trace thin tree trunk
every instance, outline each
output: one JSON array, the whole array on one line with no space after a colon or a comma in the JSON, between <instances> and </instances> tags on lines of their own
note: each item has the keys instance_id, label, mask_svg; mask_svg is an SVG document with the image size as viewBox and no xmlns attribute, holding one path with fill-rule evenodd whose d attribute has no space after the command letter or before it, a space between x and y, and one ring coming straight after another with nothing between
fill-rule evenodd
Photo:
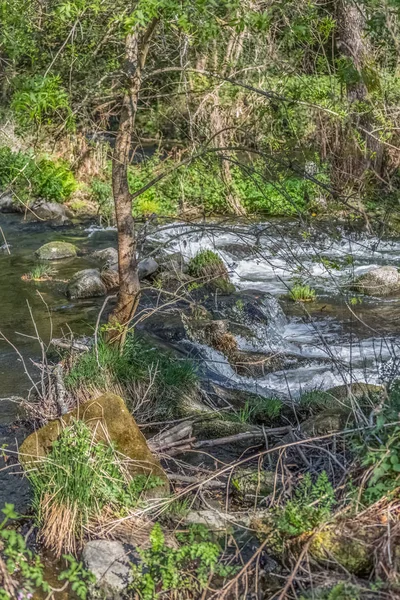
<instances>
[{"instance_id":1,"label":"thin tree trunk","mask_svg":"<svg viewBox=\"0 0 400 600\"><path fill-rule=\"evenodd\" d=\"M348 58L359 75L359 80L347 84L346 89L347 99L350 105L352 126L360 131L362 136L365 140L365 151L363 155L356 151L349 156L349 176L361 176L367 168L372 167L378 173L382 172L383 158L383 145L376 138L367 133L373 129L373 125L370 114L359 115L356 110L352 111L351 107L357 102L368 102L368 90L364 80L365 68L369 63L370 49L365 34L366 20L362 6L358 6L355 0L339 0L338 7L338 25L339 47L342 54Z\"/></svg>"},{"instance_id":2,"label":"thin tree trunk","mask_svg":"<svg viewBox=\"0 0 400 600\"><path fill-rule=\"evenodd\" d=\"M128 35L126 41L125 64L125 75L127 82L127 90L124 96L112 164L112 183L118 234L119 285L120 285L117 304L110 317L110 327L108 339L122 348L124 344L129 325L136 311L140 297L140 286L138 274L138 263L136 249L136 235L131 194L129 190L128 175L128 167L130 163L130 155L142 80L142 76L152 36L158 23L155 18L142 36L136 31Z\"/></svg>"}]
</instances>

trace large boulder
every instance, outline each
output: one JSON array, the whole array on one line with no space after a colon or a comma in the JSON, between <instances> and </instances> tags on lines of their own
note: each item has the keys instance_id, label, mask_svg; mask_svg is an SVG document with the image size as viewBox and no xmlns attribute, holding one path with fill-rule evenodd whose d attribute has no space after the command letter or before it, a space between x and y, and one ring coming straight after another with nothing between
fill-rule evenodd
<instances>
[{"instance_id":1,"label":"large boulder","mask_svg":"<svg viewBox=\"0 0 400 600\"><path fill-rule=\"evenodd\" d=\"M156 273L159 269L159 265L155 259L151 257L149 257L142 260L138 263L138 269L139 279L142 280L147 278Z\"/></svg>"},{"instance_id":2,"label":"large boulder","mask_svg":"<svg viewBox=\"0 0 400 600\"><path fill-rule=\"evenodd\" d=\"M101 265L103 267L110 270L118 270L118 250L112 247L109 247L104 249L98 250L92 253L92 258L98 261Z\"/></svg>"},{"instance_id":3,"label":"large boulder","mask_svg":"<svg viewBox=\"0 0 400 600\"><path fill-rule=\"evenodd\" d=\"M99 439L114 443L117 451L127 458L126 465L132 475L141 474L158 476L165 481L165 488L168 488L167 478L157 458L151 453L144 437L121 397L108 393L89 401L78 407L73 411L49 423L27 437L20 447L19 456L20 461L24 467L28 467L39 458L44 458L50 451L53 443L57 440L62 430L74 420L82 420L95 431Z\"/></svg>"},{"instance_id":4,"label":"large boulder","mask_svg":"<svg viewBox=\"0 0 400 600\"><path fill-rule=\"evenodd\" d=\"M128 554L125 549L122 543L117 541L105 540L95 540L87 543L82 554L82 559L85 566L94 576L96 580L96 586L105 594L107 598L114 599L121 597L121 593L128 587L132 580L132 571Z\"/></svg>"},{"instance_id":5,"label":"large boulder","mask_svg":"<svg viewBox=\"0 0 400 600\"><path fill-rule=\"evenodd\" d=\"M77 249L73 244L61 241L54 241L46 244L39 248L35 253L37 257L41 260L59 260L67 258L72 258L77 256Z\"/></svg>"},{"instance_id":6,"label":"large boulder","mask_svg":"<svg viewBox=\"0 0 400 600\"><path fill-rule=\"evenodd\" d=\"M66 209L64 205L54 202L39 201L32 206L32 210L31 214L38 220L47 220L52 221L56 224L61 225L65 225L70 223L70 218L72 217L72 213Z\"/></svg>"},{"instance_id":7,"label":"large boulder","mask_svg":"<svg viewBox=\"0 0 400 600\"><path fill-rule=\"evenodd\" d=\"M67 289L67 296L71 299L77 299L106 296L107 289L101 277L100 271L96 269L86 269L76 273L69 282Z\"/></svg>"},{"instance_id":8,"label":"large boulder","mask_svg":"<svg viewBox=\"0 0 400 600\"><path fill-rule=\"evenodd\" d=\"M396 267L390 266L385 266L373 269L362 275L355 281L353 288L358 291L367 295L376 296L387 296L400 293L400 272Z\"/></svg>"}]
</instances>

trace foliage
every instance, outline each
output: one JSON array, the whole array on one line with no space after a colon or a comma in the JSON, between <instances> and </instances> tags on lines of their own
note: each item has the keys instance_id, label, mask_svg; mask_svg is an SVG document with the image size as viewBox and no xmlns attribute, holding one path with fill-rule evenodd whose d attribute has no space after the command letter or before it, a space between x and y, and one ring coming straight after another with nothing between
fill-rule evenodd
<instances>
[{"instance_id":1,"label":"foliage","mask_svg":"<svg viewBox=\"0 0 400 600\"><path fill-rule=\"evenodd\" d=\"M132 566L133 578L131 587L141 600L152 600L163 597L166 591L182 593L186 591L199 594L207 585L209 578L214 574L224 577L228 576L236 570L232 567L228 567L218 562L221 552L220 546L210 541L210 535L207 529L201 526L191 526L188 533L177 534L181 545L177 548L169 547L166 543L160 525L156 523L150 535L151 548L144 550L138 550L141 560L141 564Z\"/></svg>"},{"instance_id":2,"label":"foliage","mask_svg":"<svg viewBox=\"0 0 400 600\"><path fill-rule=\"evenodd\" d=\"M324 470L319 476L315 483L313 483L310 474L306 473L303 479L295 490L293 498L287 502L283 507L278 507L272 510L272 518L274 530L283 538L299 536L304 533L310 532L317 527L328 520L331 515L333 507L335 503L335 497L334 490Z\"/></svg>"},{"instance_id":3,"label":"foliage","mask_svg":"<svg viewBox=\"0 0 400 600\"><path fill-rule=\"evenodd\" d=\"M9 147L0 147L0 188L5 189L10 189L23 198L42 198L49 201L64 202L77 189L77 183L72 172L66 163L59 161L54 161L46 157L36 158L31 153L13 152Z\"/></svg>"},{"instance_id":4,"label":"foliage","mask_svg":"<svg viewBox=\"0 0 400 600\"><path fill-rule=\"evenodd\" d=\"M73 539L83 540L85 526L99 516L102 510L106 506L117 512L123 512L136 505L143 490L158 486L159 478L142 476L131 477L113 445L96 439L96 435L83 421L75 421L61 432L60 436L53 444L48 456L36 463L35 468L27 471L27 476L33 488L33 501L39 524L43 527L49 528L49 520L58 511L64 520L63 527L67 528L64 543L66 548L74 548ZM57 527L57 531L52 532L60 541L62 528Z\"/></svg>"},{"instance_id":5,"label":"foliage","mask_svg":"<svg viewBox=\"0 0 400 600\"><path fill-rule=\"evenodd\" d=\"M308 285L303 284L299 283L295 283L290 290L289 296L293 301L298 302L310 302L316 300L316 294L315 290Z\"/></svg>"},{"instance_id":6,"label":"foliage","mask_svg":"<svg viewBox=\"0 0 400 600\"><path fill-rule=\"evenodd\" d=\"M300 596L300 600L361 600L361 588L348 582L340 582L330 588L326 588L318 589L308 594Z\"/></svg>"},{"instance_id":7,"label":"foliage","mask_svg":"<svg viewBox=\"0 0 400 600\"><path fill-rule=\"evenodd\" d=\"M98 206L98 213L100 217L108 226L112 224L114 220L114 204L111 184L106 181L95 177L91 180L90 189L91 197Z\"/></svg>"},{"instance_id":8,"label":"foliage","mask_svg":"<svg viewBox=\"0 0 400 600\"><path fill-rule=\"evenodd\" d=\"M98 360L100 364L99 369L96 353L94 349L77 357L65 379L66 386L73 391L77 391L82 388L95 388L107 391L114 385L126 386L126 396L128 400L134 384L141 383L145 386L154 378L147 402L154 402L153 411L160 416L171 416L177 408L181 397L192 389L197 379L193 364L187 360L180 360L168 353L160 352L138 337L131 335L127 339L122 354L116 349L100 339L98 345Z\"/></svg>"},{"instance_id":9,"label":"foliage","mask_svg":"<svg viewBox=\"0 0 400 600\"><path fill-rule=\"evenodd\" d=\"M16 82L16 90L13 96L11 104L11 108L18 123L23 128L27 128L33 124L38 128L44 125L50 125L55 117L57 121L62 115L66 120L67 128L71 127L73 122L71 110L69 104L68 94L62 88L60 76L54 75L43 76L37 75L31 78L27 76Z\"/></svg>"},{"instance_id":10,"label":"foliage","mask_svg":"<svg viewBox=\"0 0 400 600\"><path fill-rule=\"evenodd\" d=\"M19 588L18 598L31 598L35 591L41 590L46 593L50 593L51 587L44 579L44 567L38 555L28 548L24 537L14 529L6 527L11 520L19 519L19 515L15 511L13 505L7 503L1 512L6 516L0 525L0 536L3 546L1 553L4 558L7 571L13 578L17 579ZM58 580L71 583L71 588L81 600L86 600L88 592L88 585L94 581L94 576L83 567L82 563L77 562L74 557L65 554L64 558L69 567L59 575ZM0 589L0 600L11 600L12 596L4 589Z\"/></svg>"}]
</instances>

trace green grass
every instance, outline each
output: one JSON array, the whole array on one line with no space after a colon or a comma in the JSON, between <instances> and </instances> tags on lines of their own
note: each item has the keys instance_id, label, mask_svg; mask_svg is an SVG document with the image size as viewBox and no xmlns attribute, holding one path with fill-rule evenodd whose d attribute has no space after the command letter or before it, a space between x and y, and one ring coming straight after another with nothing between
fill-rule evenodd
<instances>
[{"instance_id":1,"label":"green grass","mask_svg":"<svg viewBox=\"0 0 400 600\"><path fill-rule=\"evenodd\" d=\"M54 269L50 266L52 265L45 264L40 263L27 273L23 277L23 279L33 281L39 281L43 280L50 279L54 273Z\"/></svg>"},{"instance_id":2,"label":"green grass","mask_svg":"<svg viewBox=\"0 0 400 600\"><path fill-rule=\"evenodd\" d=\"M90 428L83 421L76 421L64 429L46 457L30 465L26 472L33 489L33 504L46 546L54 550L58 557L64 551L75 553L76 541L81 542L85 535L85 528L100 517L102 510L106 507L118 514L136 505L144 490L160 485L159 478L142 475L131 477L113 445L96 439Z\"/></svg>"},{"instance_id":3,"label":"green grass","mask_svg":"<svg viewBox=\"0 0 400 600\"><path fill-rule=\"evenodd\" d=\"M100 338L98 345L98 364L96 354L94 349L75 358L71 368L65 379L66 387L77 394L84 389L95 389L106 392L115 389L116 393L121 392L125 394L125 400L132 404L131 409L137 403L150 385L146 406L151 409L153 417L161 418L174 416L179 407L182 396L191 392L197 381L197 376L192 362L186 359L180 360L170 353L153 347L139 337L129 335L121 355L118 350L107 344Z\"/></svg>"},{"instance_id":4,"label":"green grass","mask_svg":"<svg viewBox=\"0 0 400 600\"><path fill-rule=\"evenodd\" d=\"M289 298L296 302L310 302L315 301L316 297L316 293L314 289L307 285L300 284L296 282L290 290L289 294Z\"/></svg>"},{"instance_id":5,"label":"green grass","mask_svg":"<svg viewBox=\"0 0 400 600\"><path fill-rule=\"evenodd\" d=\"M192 277L199 278L203 278L222 277L227 276L226 268L220 256L215 252L209 249L205 249L198 252L189 262L188 267L189 273Z\"/></svg>"},{"instance_id":6,"label":"green grass","mask_svg":"<svg viewBox=\"0 0 400 600\"><path fill-rule=\"evenodd\" d=\"M280 416L283 405L282 401L278 398L268 398L258 397L251 401L247 401L243 407L237 411L227 415L228 419L235 422L254 424L265 422L270 422L275 420Z\"/></svg>"}]
</instances>

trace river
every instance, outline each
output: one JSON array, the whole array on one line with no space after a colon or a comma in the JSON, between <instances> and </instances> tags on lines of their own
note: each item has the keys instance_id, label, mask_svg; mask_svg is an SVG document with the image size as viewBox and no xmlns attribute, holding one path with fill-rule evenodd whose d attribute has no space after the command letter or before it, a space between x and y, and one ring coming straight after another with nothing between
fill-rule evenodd
<instances>
[{"instance_id":1,"label":"river","mask_svg":"<svg viewBox=\"0 0 400 600\"><path fill-rule=\"evenodd\" d=\"M257 327L251 340L237 335L239 348L248 351L285 353L303 358L298 366L254 380L236 374L224 356L211 348L185 340L176 344L180 350L200 360L208 376L225 385L266 395L278 394L294 397L305 391L317 388L325 389L347 382L379 383L382 379L381 365L397 356L400 339L400 298L376 298L362 297L349 293L347 285L352 278L378 265L400 265L400 239L382 239L366 234L359 228L345 228L336 224L318 223L313 226L286 220L272 220L264 223L236 223L224 222L163 225L152 231L149 242L162 245L165 252L180 252L189 259L201 248L214 248L226 263L233 282L239 290L254 290L263 297L262 306L266 316L266 326ZM68 301L65 295L65 283L77 270L95 266L89 255L94 250L116 245L116 231L104 230L82 223L70 227L54 228L47 224L23 221L19 215L0 215L0 226L10 248L10 254L4 249L0 254L0 330L3 338L0 342L0 442L15 447L15 439L24 434L7 426L15 419L18 406L10 397L26 396L31 385L24 373L24 366L35 377L34 361L40 358L40 347L36 338L35 326L44 342L71 331L78 335L91 333L103 299ZM25 281L21 278L36 262L34 253L42 244L55 239L75 243L81 252L77 258L56 262L52 281L37 283ZM295 278L315 287L318 299L312 303L299 305L284 297ZM11 482L9 477L0 494L0 502L13 501L21 494L21 480Z\"/></svg>"}]
</instances>

